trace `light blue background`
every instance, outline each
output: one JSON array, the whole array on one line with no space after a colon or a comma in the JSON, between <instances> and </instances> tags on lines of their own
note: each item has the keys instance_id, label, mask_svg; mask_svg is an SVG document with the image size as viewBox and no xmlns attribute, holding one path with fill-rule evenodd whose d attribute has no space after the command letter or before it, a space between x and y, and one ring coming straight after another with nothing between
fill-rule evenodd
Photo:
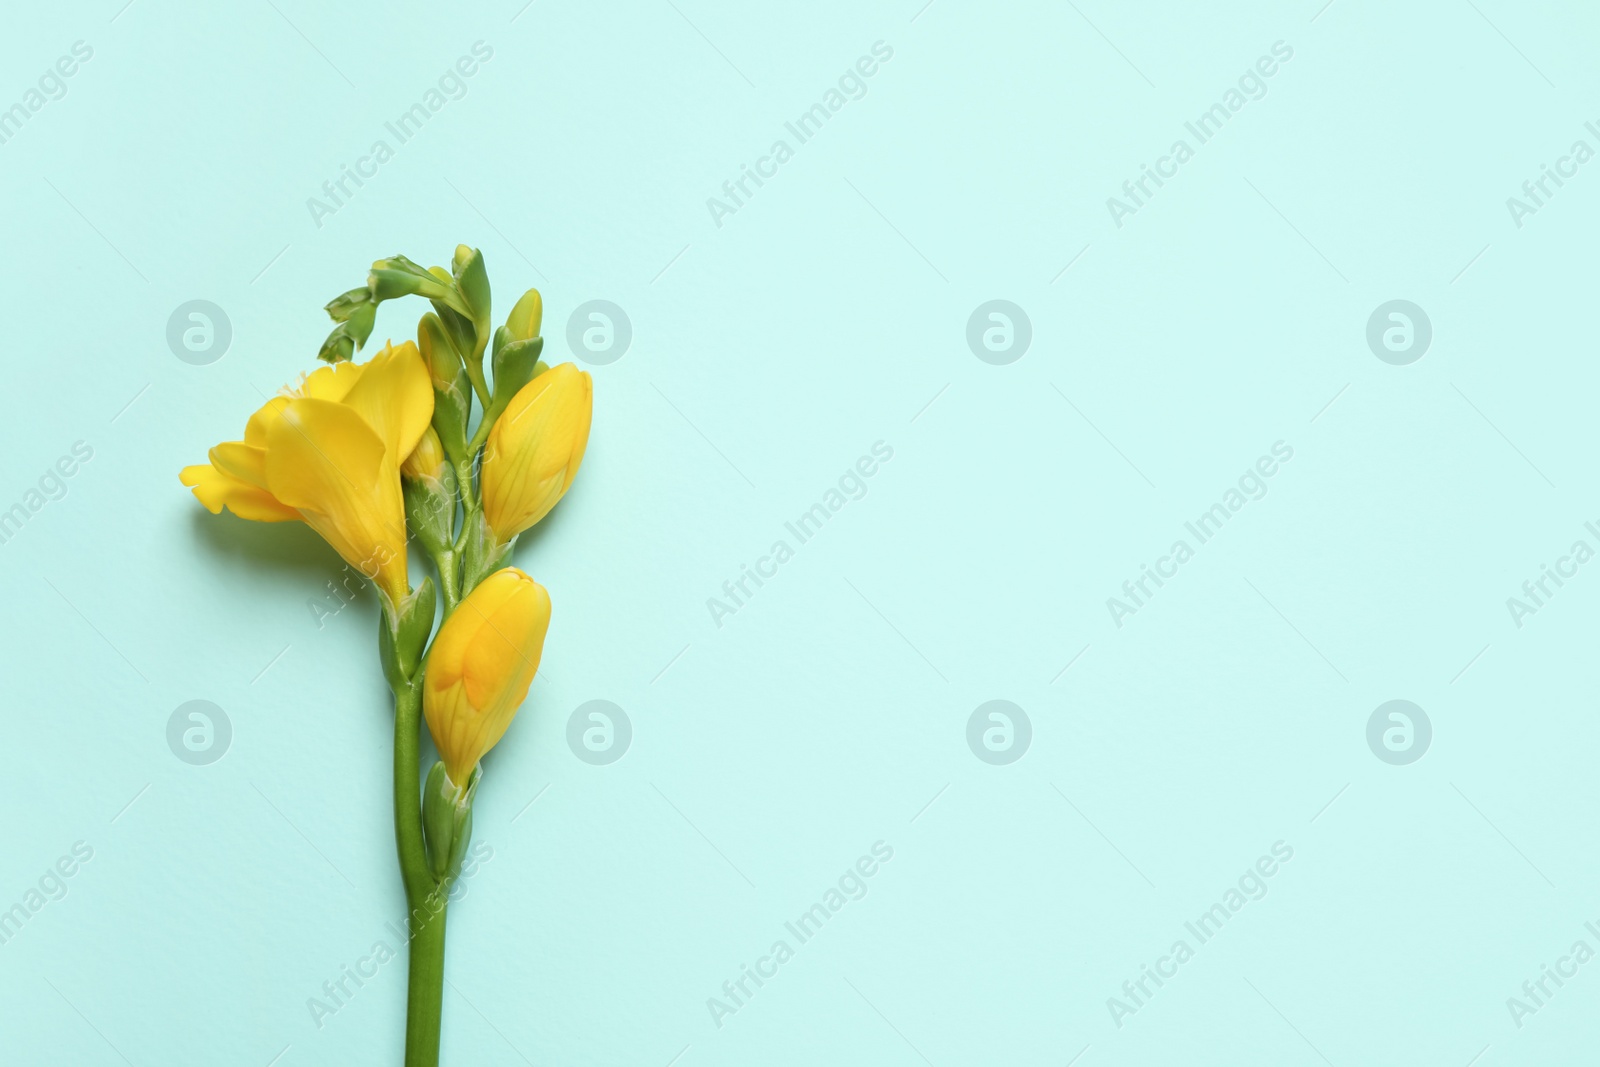
<instances>
[{"instance_id":1,"label":"light blue background","mask_svg":"<svg viewBox=\"0 0 1600 1067\"><path fill-rule=\"evenodd\" d=\"M389 722L370 591L320 627L311 609L341 564L309 530L207 516L176 478L312 360L329 325L319 308L385 254L443 263L458 240L483 247L502 310L529 284L545 293L547 354L567 359L566 317L591 298L616 301L633 321L633 347L595 375L594 435L577 487L515 560L550 588L556 610L539 682L486 771L475 835L495 850L451 915L443 1059L452 1064L1334 1064L1590 1063L1600 1020L1600 962L1586 966L1518 1029L1505 1004L1600 919L1594 566L1516 628L1504 602L1600 518L1594 462L1593 259L1600 163L1588 165L1519 230L1505 202L1600 119L1596 16L1578 2L1142 4L813 3L781 9L707 2L320 5L108 0L10 10L0 45L0 106L10 106L79 39L94 56L0 151L0 271L9 403L0 453L0 510L19 501L77 440L94 455L0 550L7 699L1 910L81 840L95 855L0 952L0 1056L7 1064L297 1065L399 1062L405 978L396 960L318 1029L306 1003L403 913L389 808ZM1135 616L1115 627L1105 602L1280 439L1295 458ZM1116 227L1105 204L1279 40L1294 57L1138 214ZM1106 1003L1280 839L1295 858L1135 1015L1115 1026ZM880 439L895 456L737 615L715 626L705 605ZM720 1029L706 1004L879 839L895 858ZM336 214L315 225L305 204L480 39L494 58ZM880 39L894 58L721 228L705 204ZM1390 367L1366 347L1367 316L1397 297L1426 309L1435 338L1420 363ZM636 731L620 762L591 767L566 747L567 716L592 698L618 702ZM1366 746L1368 715L1394 697L1425 708L1435 736L1420 762L1391 767ZM166 746L168 716L194 698L224 707L235 735L217 764L185 765ZM1026 310L1034 340L1011 366L981 363L964 340L972 309L998 297ZM1018 763L991 767L967 748L967 717L991 698L1025 708L1034 739ZM173 308L200 297L226 310L234 340L218 363L182 363L164 338ZM386 305L375 338L411 336L420 303Z\"/></svg>"}]
</instances>

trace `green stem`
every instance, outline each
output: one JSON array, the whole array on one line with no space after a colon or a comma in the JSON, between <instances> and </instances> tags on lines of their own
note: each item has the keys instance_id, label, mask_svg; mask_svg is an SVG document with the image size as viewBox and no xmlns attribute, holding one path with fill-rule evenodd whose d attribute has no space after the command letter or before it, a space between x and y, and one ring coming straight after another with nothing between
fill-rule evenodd
<instances>
[{"instance_id":1,"label":"green stem","mask_svg":"<svg viewBox=\"0 0 1600 1067\"><path fill-rule=\"evenodd\" d=\"M442 1021L442 997L447 911L447 898L441 889L437 896L439 912L417 919L414 909L412 922L415 930L411 940L407 1014L405 1067L438 1067Z\"/></svg>"},{"instance_id":2,"label":"green stem","mask_svg":"<svg viewBox=\"0 0 1600 1067\"><path fill-rule=\"evenodd\" d=\"M464 509L462 525L456 536L452 549L455 554L464 556L469 555L467 548L468 538L472 536L475 529L475 520L481 509L481 503L473 498L465 498L464 503Z\"/></svg>"},{"instance_id":3,"label":"green stem","mask_svg":"<svg viewBox=\"0 0 1600 1067\"><path fill-rule=\"evenodd\" d=\"M467 375L475 393L484 409L488 409L491 398L482 368L482 351L480 347L476 360L466 360L464 364Z\"/></svg>"},{"instance_id":4,"label":"green stem","mask_svg":"<svg viewBox=\"0 0 1600 1067\"><path fill-rule=\"evenodd\" d=\"M396 691L394 758L394 793L397 852L408 905L411 934L406 1036L406 1067L437 1067L441 1021L447 894L429 870L423 833L418 756L421 703L420 686L414 685Z\"/></svg>"},{"instance_id":5,"label":"green stem","mask_svg":"<svg viewBox=\"0 0 1600 1067\"><path fill-rule=\"evenodd\" d=\"M494 420L488 417L489 405L485 405L486 416L480 423L472 438L468 443L468 453L476 457L477 452L486 444L489 433L492 428Z\"/></svg>"},{"instance_id":6,"label":"green stem","mask_svg":"<svg viewBox=\"0 0 1600 1067\"><path fill-rule=\"evenodd\" d=\"M446 618L455 610L460 598L460 580L456 554L453 549L446 549L432 558L440 575L443 600L443 613Z\"/></svg>"}]
</instances>

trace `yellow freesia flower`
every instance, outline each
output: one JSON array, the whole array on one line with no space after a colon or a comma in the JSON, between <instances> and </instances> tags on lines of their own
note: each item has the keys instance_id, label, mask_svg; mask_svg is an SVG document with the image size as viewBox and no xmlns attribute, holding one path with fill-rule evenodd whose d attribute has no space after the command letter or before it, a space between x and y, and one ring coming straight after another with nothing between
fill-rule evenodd
<instances>
[{"instance_id":1,"label":"yellow freesia flower","mask_svg":"<svg viewBox=\"0 0 1600 1067\"><path fill-rule=\"evenodd\" d=\"M592 412L592 381L589 374L566 362L540 373L514 396L489 433L481 476L484 517L502 545L544 518L571 486L581 465L590 431Z\"/></svg>"},{"instance_id":2,"label":"yellow freesia flower","mask_svg":"<svg viewBox=\"0 0 1600 1067\"><path fill-rule=\"evenodd\" d=\"M423 712L451 782L464 789L479 760L501 739L526 696L539 664L552 607L546 590L520 569L506 568L492 573L463 600L456 611L445 619L429 652L423 689Z\"/></svg>"},{"instance_id":3,"label":"yellow freesia flower","mask_svg":"<svg viewBox=\"0 0 1600 1067\"><path fill-rule=\"evenodd\" d=\"M399 475L399 464L413 452L432 418L433 394L428 374L414 343L388 345L365 364L341 363L322 368L305 377L298 387L268 401L248 419L243 441L223 442L209 451L210 463L185 467L179 478L214 515L225 507L240 517L258 521L303 520L319 533L348 563L373 579L394 609L408 592L405 521Z\"/></svg>"}]
</instances>

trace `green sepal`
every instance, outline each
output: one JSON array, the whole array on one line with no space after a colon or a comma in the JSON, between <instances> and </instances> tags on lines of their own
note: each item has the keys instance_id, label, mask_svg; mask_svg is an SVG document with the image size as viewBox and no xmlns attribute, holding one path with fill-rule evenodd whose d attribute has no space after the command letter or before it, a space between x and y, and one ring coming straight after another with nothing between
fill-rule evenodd
<instances>
[{"instance_id":1,"label":"green sepal","mask_svg":"<svg viewBox=\"0 0 1600 1067\"><path fill-rule=\"evenodd\" d=\"M501 566L510 553L512 543L500 544L480 509L469 514L463 533L463 581L460 595L464 598L486 577Z\"/></svg>"},{"instance_id":2,"label":"green sepal","mask_svg":"<svg viewBox=\"0 0 1600 1067\"><path fill-rule=\"evenodd\" d=\"M430 312L423 315L418 325L418 343L421 354L435 380L448 380L463 372L463 360L460 347L437 313Z\"/></svg>"},{"instance_id":3,"label":"green sepal","mask_svg":"<svg viewBox=\"0 0 1600 1067\"><path fill-rule=\"evenodd\" d=\"M464 371L446 389L434 388L435 404L432 423L454 471L464 474L471 468L467 439L467 427L470 416L472 388Z\"/></svg>"},{"instance_id":4,"label":"green sepal","mask_svg":"<svg viewBox=\"0 0 1600 1067\"><path fill-rule=\"evenodd\" d=\"M528 341L538 336L542 319L542 297L537 289L529 289L518 301L508 316L506 323L495 330L491 350L497 369L499 353L507 345L516 341Z\"/></svg>"},{"instance_id":5,"label":"green sepal","mask_svg":"<svg viewBox=\"0 0 1600 1067\"><path fill-rule=\"evenodd\" d=\"M408 525L417 538L433 557L437 557L453 547L453 529L456 506L454 466L448 464L441 470L441 479L402 477L402 487Z\"/></svg>"},{"instance_id":6,"label":"green sepal","mask_svg":"<svg viewBox=\"0 0 1600 1067\"><path fill-rule=\"evenodd\" d=\"M454 878L470 842L472 829L472 806L482 774L481 767L475 767L468 784L462 789L450 781L444 762L435 762L427 777L423 792L423 826L429 866L435 878L441 880Z\"/></svg>"},{"instance_id":7,"label":"green sepal","mask_svg":"<svg viewBox=\"0 0 1600 1067\"><path fill-rule=\"evenodd\" d=\"M536 337L529 340L510 341L495 353L493 362L494 382L494 393L489 408L484 417L486 421L492 422L499 417L511 400L536 374L543 343L543 337Z\"/></svg>"},{"instance_id":8,"label":"green sepal","mask_svg":"<svg viewBox=\"0 0 1600 1067\"><path fill-rule=\"evenodd\" d=\"M476 330L470 319L443 301L436 300L432 302L436 313L453 345L466 362L470 362L472 355L475 351L481 354L482 349L478 347Z\"/></svg>"},{"instance_id":9,"label":"green sepal","mask_svg":"<svg viewBox=\"0 0 1600 1067\"><path fill-rule=\"evenodd\" d=\"M447 322L463 339L470 335L472 343L462 345L461 350L467 357L467 371L487 408L489 393L483 370L482 357L491 339L491 297L489 280L481 251L462 244L457 246L452 263L452 285L464 304L457 308L463 320L458 323Z\"/></svg>"},{"instance_id":10,"label":"green sepal","mask_svg":"<svg viewBox=\"0 0 1600 1067\"><path fill-rule=\"evenodd\" d=\"M465 300L472 319L486 330L491 314L491 298L490 285L481 251L464 245L458 245L453 263L453 275L456 286Z\"/></svg>"},{"instance_id":11,"label":"green sepal","mask_svg":"<svg viewBox=\"0 0 1600 1067\"><path fill-rule=\"evenodd\" d=\"M436 595L433 579L429 576L403 600L397 621L386 603L381 614L379 631L380 657L385 674L392 688L399 690L409 685L417 676L423 653L434 623Z\"/></svg>"}]
</instances>

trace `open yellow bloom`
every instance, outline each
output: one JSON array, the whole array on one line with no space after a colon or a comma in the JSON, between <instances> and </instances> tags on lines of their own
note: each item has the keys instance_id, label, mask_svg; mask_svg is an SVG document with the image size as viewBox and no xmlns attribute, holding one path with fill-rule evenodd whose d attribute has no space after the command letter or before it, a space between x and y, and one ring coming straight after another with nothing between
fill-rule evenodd
<instances>
[{"instance_id":1,"label":"open yellow bloom","mask_svg":"<svg viewBox=\"0 0 1600 1067\"><path fill-rule=\"evenodd\" d=\"M520 569L508 568L493 572L468 595L442 625L429 652L423 691L423 710L431 734L452 783L464 788L479 760L502 738L525 697L538 667L552 609L547 591Z\"/></svg>"},{"instance_id":2,"label":"open yellow bloom","mask_svg":"<svg viewBox=\"0 0 1600 1067\"><path fill-rule=\"evenodd\" d=\"M365 364L340 363L324 367L305 377L298 387L268 401L248 420L243 441L223 442L209 451L209 463L183 468L180 479L214 515L226 507L240 517L258 521L303 520L319 533L349 564L374 580L393 608L407 594L406 529L398 466L413 451L432 417L433 395L429 377L414 343L388 345Z\"/></svg>"},{"instance_id":3,"label":"open yellow bloom","mask_svg":"<svg viewBox=\"0 0 1600 1067\"><path fill-rule=\"evenodd\" d=\"M544 518L571 486L583 458L590 430L592 411L592 381L590 375L567 362L540 373L514 396L489 433L481 478L484 517L502 545Z\"/></svg>"}]
</instances>

